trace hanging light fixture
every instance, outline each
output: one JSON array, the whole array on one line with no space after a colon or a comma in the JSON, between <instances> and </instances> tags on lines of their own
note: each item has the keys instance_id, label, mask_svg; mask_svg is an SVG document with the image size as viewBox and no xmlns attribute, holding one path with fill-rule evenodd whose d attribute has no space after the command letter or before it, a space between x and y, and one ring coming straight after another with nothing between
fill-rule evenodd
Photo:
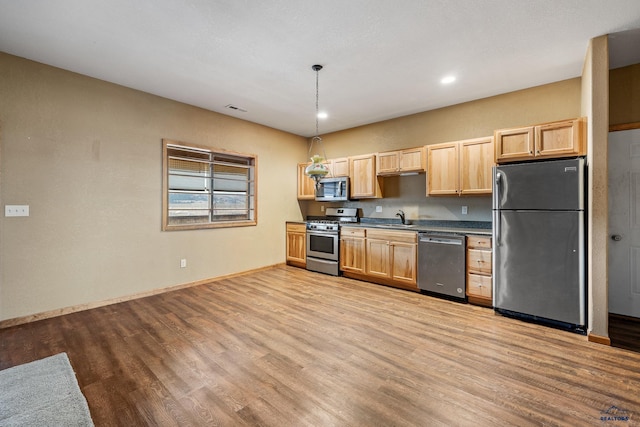
<instances>
[{"instance_id":1,"label":"hanging light fixture","mask_svg":"<svg viewBox=\"0 0 640 427\"><path fill-rule=\"evenodd\" d=\"M319 135L319 76L319 71L324 67L321 65L313 65L312 68L316 73L316 101L315 105L316 109L316 122L315 135L311 140L309 148L309 154L312 163L307 166L305 170L305 174L314 180L317 189L319 181L329 173L329 168L322 162L326 159L326 154L322 145L322 138ZM311 155L314 143L315 143L319 149L322 146L323 157L318 154Z\"/></svg>"}]
</instances>

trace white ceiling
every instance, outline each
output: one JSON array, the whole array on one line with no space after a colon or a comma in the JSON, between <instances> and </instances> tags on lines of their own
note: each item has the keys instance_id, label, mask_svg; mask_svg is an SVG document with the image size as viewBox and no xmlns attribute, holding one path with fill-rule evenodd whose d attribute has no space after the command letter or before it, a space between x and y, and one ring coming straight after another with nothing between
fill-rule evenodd
<instances>
[{"instance_id":1,"label":"white ceiling","mask_svg":"<svg viewBox=\"0 0 640 427\"><path fill-rule=\"evenodd\" d=\"M317 63L325 67L320 73L320 109L329 112L329 119L319 122L321 134L579 76L590 39L599 35L640 28L640 1L636 0L163 0L0 0L0 50L5 52L307 137L315 133L315 73L310 67ZM636 30L631 37L612 39L618 66L640 61L627 55L640 53L640 35ZM450 74L457 76L456 83L443 87L439 79ZM248 111L226 110L228 103Z\"/></svg>"}]
</instances>

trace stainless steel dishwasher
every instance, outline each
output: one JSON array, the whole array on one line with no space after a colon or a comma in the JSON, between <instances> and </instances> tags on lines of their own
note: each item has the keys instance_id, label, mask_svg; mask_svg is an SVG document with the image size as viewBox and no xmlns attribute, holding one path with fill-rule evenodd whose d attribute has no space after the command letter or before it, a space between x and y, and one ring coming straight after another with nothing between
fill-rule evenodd
<instances>
[{"instance_id":1,"label":"stainless steel dishwasher","mask_svg":"<svg viewBox=\"0 0 640 427\"><path fill-rule=\"evenodd\" d=\"M419 233L418 256L418 287L422 290L439 294L461 300L466 300L465 284L466 254L466 236L436 232Z\"/></svg>"}]
</instances>

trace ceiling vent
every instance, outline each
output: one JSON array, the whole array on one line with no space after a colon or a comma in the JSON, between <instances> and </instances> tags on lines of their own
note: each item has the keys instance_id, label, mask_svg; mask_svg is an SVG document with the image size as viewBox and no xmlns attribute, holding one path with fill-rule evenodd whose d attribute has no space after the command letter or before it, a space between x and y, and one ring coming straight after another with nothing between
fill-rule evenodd
<instances>
[{"instance_id":1,"label":"ceiling vent","mask_svg":"<svg viewBox=\"0 0 640 427\"><path fill-rule=\"evenodd\" d=\"M246 113L247 111L246 109L230 104L229 104L225 106L225 108L241 112Z\"/></svg>"}]
</instances>

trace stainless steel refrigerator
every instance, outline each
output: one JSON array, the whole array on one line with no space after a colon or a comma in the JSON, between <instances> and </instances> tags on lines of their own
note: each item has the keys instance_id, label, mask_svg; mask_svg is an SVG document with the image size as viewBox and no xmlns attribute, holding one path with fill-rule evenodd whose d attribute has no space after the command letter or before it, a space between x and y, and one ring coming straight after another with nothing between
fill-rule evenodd
<instances>
[{"instance_id":1,"label":"stainless steel refrigerator","mask_svg":"<svg viewBox=\"0 0 640 427\"><path fill-rule=\"evenodd\" d=\"M493 271L494 307L497 312L507 315L549 324L584 333L586 321L584 194L585 166L583 158L500 165L493 168L494 187L493 192L493 230L494 248Z\"/></svg>"}]
</instances>

